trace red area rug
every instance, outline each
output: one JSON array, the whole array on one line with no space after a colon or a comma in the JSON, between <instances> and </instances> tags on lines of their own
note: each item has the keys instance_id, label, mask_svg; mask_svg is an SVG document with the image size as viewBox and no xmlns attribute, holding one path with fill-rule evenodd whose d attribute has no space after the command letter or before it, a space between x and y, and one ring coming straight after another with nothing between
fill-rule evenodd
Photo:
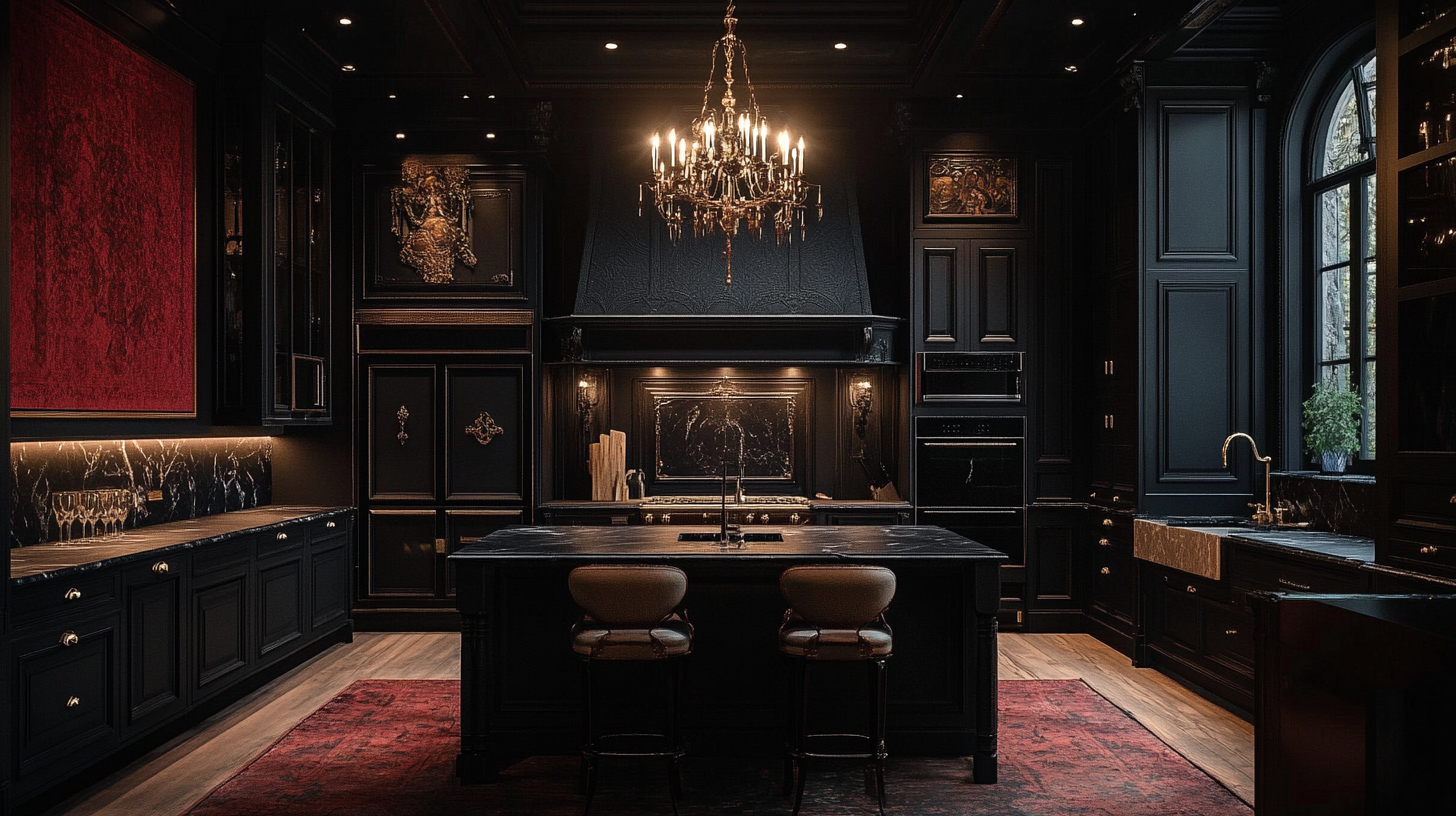
<instances>
[{"instance_id":1,"label":"red area rug","mask_svg":"<svg viewBox=\"0 0 1456 816\"><path fill-rule=\"evenodd\" d=\"M583 800L576 792L577 762L574 757L537 757L507 769L497 785L461 787L453 773L459 743L458 681L358 681L285 735L269 750L188 812L198 816L295 814L299 816L422 816L440 814L580 814ZM1000 779L997 785L969 784L969 759L892 759L887 771L888 814L976 814L980 816L1196 816L1252 815L1250 808L1080 681L1001 681ZM778 762L689 757L684 766L683 814L784 814L789 801L779 796ZM601 816L670 812L665 772L647 764L635 770L606 764L591 813ZM874 800L865 794L859 768L811 773L802 814L877 814Z\"/></svg>"}]
</instances>

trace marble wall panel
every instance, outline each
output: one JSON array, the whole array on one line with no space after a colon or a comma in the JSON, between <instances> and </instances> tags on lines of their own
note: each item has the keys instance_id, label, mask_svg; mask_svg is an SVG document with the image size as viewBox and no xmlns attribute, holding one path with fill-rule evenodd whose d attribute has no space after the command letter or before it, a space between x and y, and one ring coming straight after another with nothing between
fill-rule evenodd
<instances>
[{"instance_id":1,"label":"marble wall panel","mask_svg":"<svg viewBox=\"0 0 1456 816\"><path fill-rule=\"evenodd\" d=\"M1270 489L1272 499L1275 504L1286 501L1295 507L1293 521L1308 521L1312 530L1373 538L1378 525L1375 477L1354 475L1328 476L1315 473L1290 472L1272 474Z\"/></svg>"},{"instance_id":2,"label":"marble wall panel","mask_svg":"<svg viewBox=\"0 0 1456 816\"><path fill-rule=\"evenodd\" d=\"M60 534L51 510L53 492L119 487L131 493L133 508L124 525L130 529L271 504L272 445L269 437L43 442L11 443L12 506L11 511L11 547L56 542ZM79 534L80 525L75 523L72 531Z\"/></svg>"}]
</instances>

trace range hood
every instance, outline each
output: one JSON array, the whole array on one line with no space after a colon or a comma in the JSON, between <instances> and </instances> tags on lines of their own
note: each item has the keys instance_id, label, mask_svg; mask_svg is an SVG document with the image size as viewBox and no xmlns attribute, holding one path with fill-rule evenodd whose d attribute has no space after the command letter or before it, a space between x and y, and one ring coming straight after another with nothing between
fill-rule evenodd
<instances>
[{"instance_id":1,"label":"range hood","mask_svg":"<svg viewBox=\"0 0 1456 816\"><path fill-rule=\"evenodd\" d=\"M595 363L762 362L785 363L892 363L898 319L872 314L853 174L826 155L811 169L814 180L822 185L823 217L816 219L811 211L804 235L779 246L768 227L762 240L741 232L734 237L733 285L725 285L724 237L719 233L695 239L689 232L674 246L650 199L639 204L639 182L646 178L649 160L641 145L630 143L616 149L600 149L593 162L589 213L576 301L571 316L548 319L548 352L559 351L559 361Z\"/></svg>"}]
</instances>

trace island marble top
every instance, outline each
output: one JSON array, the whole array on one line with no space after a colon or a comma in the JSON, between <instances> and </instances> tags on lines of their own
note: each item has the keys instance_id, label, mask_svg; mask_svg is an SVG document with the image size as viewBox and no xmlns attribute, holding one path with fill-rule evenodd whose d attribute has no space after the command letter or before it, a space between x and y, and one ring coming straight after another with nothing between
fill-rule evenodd
<instances>
[{"instance_id":1,"label":"island marble top","mask_svg":"<svg viewBox=\"0 0 1456 816\"><path fill-rule=\"evenodd\" d=\"M808 526L782 527L755 525L744 533L782 532L782 542L749 541L741 546L722 546L714 542L678 542L678 534L718 532L718 526L670 525L635 525L631 526L511 526L495 531L448 556L451 560L509 559L596 559L669 558L675 560L720 559L828 559L851 561L858 559L940 559L997 562L1008 560L1006 554L938 526Z\"/></svg>"},{"instance_id":2,"label":"island marble top","mask_svg":"<svg viewBox=\"0 0 1456 816\"><path fill-rule=\"evenodd\" d=\"M263 532L278 525L316 517L320 520L350 510L346 507L267 506L259 508L229 512L124 531L121 535L108 539L60 544L44 544L10 549L12 585L21 585L151 557L157 554L202 546L238 536Z\"/></svg>"}]
</instances>

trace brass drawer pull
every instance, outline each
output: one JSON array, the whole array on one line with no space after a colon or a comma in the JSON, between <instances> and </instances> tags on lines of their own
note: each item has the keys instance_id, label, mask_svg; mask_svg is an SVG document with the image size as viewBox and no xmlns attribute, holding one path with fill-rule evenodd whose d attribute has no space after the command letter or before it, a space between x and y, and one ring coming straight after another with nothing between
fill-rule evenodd
<instances>
[{"instance_id":1,"label":"brass drawer pull","mask_svg":"<svg viewBox=\"0 0 1456 816\"><path fill-rule=\"evenodd\" d=\"M792 513L790 516L790 523L795 525L800 523L800 515L797 513Z\"/></svg>"},{"instance_id":2,"label":"brass drawer pull","mask_svg":"<svg viewBox=\"0 0 1456 816\"><path fill-rule=\"evenodd\" d=\"M83 596L79 589L72 587L67 590L64 595L64 599L68 601L73 601L78 600Z\"/></svg>"},{"instance_id":3,"label":"brass drawer pull","mask_svg":"<svg viewBox=\"0 0 1456 816\"><path fill-rule=\"evenodd\" d=\"M165 561L160 561L152 565L151 571L158 574L166 574L169 570L169 566Z\"/></svg>"},{"instance_id":4,"label":"brass drawer pull","mask_svg":"<svg viewBox=\"0 0 1456 816\"><path fill-rule=\"evenodd\" d=\"M1225 632L1226 635L1234 635L1238 634L1238 629L1226 629Z\"/></svg>"},{"instance_id":5,"label":"brass drawer pull","mask_svg":"<svg viewBox=\"0 0 1456 816\"><path fill-rule=\"evenodd\" d=\"M1113 503L1117 503L1121 502L1120 496L1116 495L1115 494L1112 498Z\"/></svg>"},{"instance_id":6,"label":"brass drawer pull","mask_svg":"<svg viewBox=\"0 0 1456 816\"><path fill-rule=\"evenodd\" d=\"M1100 538L1097 543L1101 546L1110 546L1110 541L1106 538Z\"/></svg>"},{"instance_id":7,"label":"brass drawer pull","mask_svg":"<svg viewBox=\"0 0 1456 816\"><path fill-rule=\"evenodd\" d=\"M325 525L326 528L331 529L336 528L337 526L335 521L328 521Z\"/></svg>"},{"instance_id":8,"label":"brass drawer pull","mask_svg":"<svg viewBox=\"0 0 1456 816\"><path fill-rule=\"evenodd\" d=\"M65 704L67 708L73 708L79 706L81 701L78 696L70 696Z\"/></svg>"},{"instance_id":9,"label":"brass drawer pull","mask_svg":"<svg viewBox=\"0 0 1456 816\"><path fill-rule=\"evenodd\" d=\"M1437 552L1437 547L1433 545L1429 545L1427 546L1423 546L1418 549L1421 554L1433 554Z\"/></svg>"},{"instance_id":10,"label":"brass drawer pull","mask_svg":"<svg viewBox=\"0 0 1456 816\"><path fill-rule=\"evenodd\" d=\"M78 635L72 631L67 630L62 633L59 642L62 646L68 647L78 645L80 641L80 639Z\"/></svg>"},{"instance_id":11,"label":"brass drawer pull","mask_svg":"<svg viewBox=\"0 0 1456 816\"><path fill-rule=\"evenodd\" d=\"M1190 585L1186 587L1187 593L1192 594L1196 594L1198 590L1196 586Z\"/></svg>"},{"instance_id":12,"label":"brass drawer pull","mask_svg":"<svg viewBox=\"0 0 1456 816\"><path fill-rule=\"evenodd\" d=\"M1456 504L1456 494L1453 494L1450 499L1448 503L1455 504Z\"/></svg>"},{"instance_id":13,"label":"brass drawer pull","mask_svg":"<svg viewBox=\"0 0 1456 816\"><path fill-rule=\"evenodd\" d=\"M288 536L287 533L280 532L276 534L276 539L281 541L283 540L287 540Z\"/></svg>"},{"instance_id":14,"label":"brass drawer pull","mask_svg":"<svg viewBox=\"0 0 1456 816\"><path fill-rule=\"evenodd\" d=\"M1100 568L1100 573L1103 575L1110 575L1110 568L1105 566Z\"/></svg>"},{"instance_id":15,"label":"brass drawer pull","mask_svg":"<svg viewBox=\"0 0 1456 816\"><path fill-rule=\"evenodd\" d=\"M1276 579L1278 583L1298 589L1306 591L1311 591L1311 586L1303 584L1280 577Z\"/></svg>"},{"instance_id":16,"label":"brass drawer pull","mask_svg":"<svg viewBox=\"0 0 1456 816\"><path fill-rule=\"evenodd\" d=\"M645 524L652 524L654 521L654 514L650 513L646 513L643 517Z\"/></svg>"},{"instance_id":17,"label":"brass drawer pull","mask_svg":"<svg viewBox=\"0 0 1456 816\"><path fill-rule=\"evenodd\" d=\"M1102 526L1109 527L1113 526L1113 520L1110 518L1104 518L1102 522Z\"/></svg>"}]
</instances>

